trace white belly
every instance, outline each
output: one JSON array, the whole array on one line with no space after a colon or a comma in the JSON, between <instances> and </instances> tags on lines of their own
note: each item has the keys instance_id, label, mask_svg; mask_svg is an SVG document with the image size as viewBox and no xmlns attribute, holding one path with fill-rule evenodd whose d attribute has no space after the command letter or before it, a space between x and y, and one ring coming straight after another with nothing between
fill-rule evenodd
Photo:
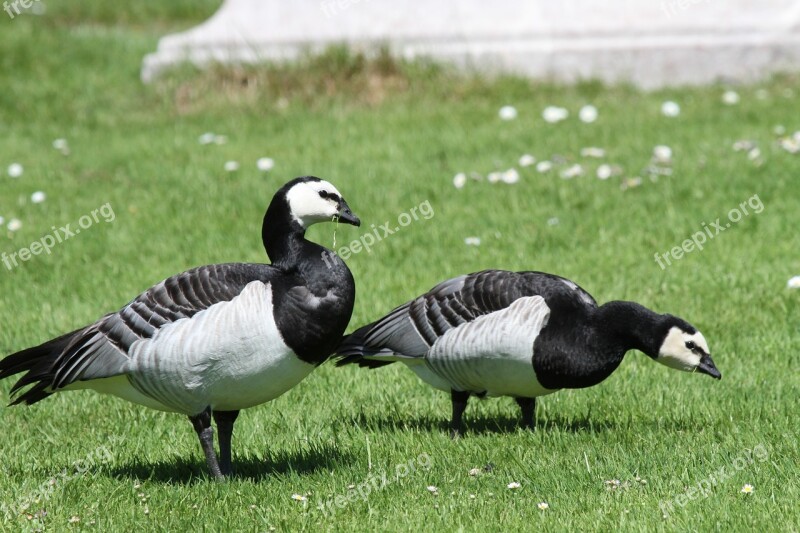
<instances>
[{"instance_id":1,"label":"white belly","mask_svg":"<svg viewBox=\"0 0 800 533\"><path fill-rule=\"evenodd\" d=\"M410 367L420 378L439 389L485 393L490 396L536 397L556 392L541 386L533 369L533 345L542 328L546 326L550 310L540 296L519 298L508 308L483 316L448 331L436 341L425 358L425 367L414 366Z\"/></svg>"},{"instance_id":2,"label":"white belly","mask_svg":"<svg viewBox=\"0 0 800 533\"><path fill-rule=\"evenodd\" d=\"M135 342L129 351L131 360L127 376L140 393L169 410L193 415L209 407L220 410L237 410L257 405L276 398L296 385L313 370L314 366L299 359L283 341L273 318L271 287L260 282L252 282L233 300L216 304L188 319L179 320L160 329L153 338ZM136 402L129 390L124 396L111 390L115 394Z\"/></svg>"}]
</instances>

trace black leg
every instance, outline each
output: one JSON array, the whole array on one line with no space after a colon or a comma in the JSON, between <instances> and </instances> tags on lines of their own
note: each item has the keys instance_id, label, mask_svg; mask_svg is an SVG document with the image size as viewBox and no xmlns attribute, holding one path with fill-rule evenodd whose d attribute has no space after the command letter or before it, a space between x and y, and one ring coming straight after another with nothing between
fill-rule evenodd
<instances>
[{"instance_id":1,"label":"black leg","mask_svg":"<svg viewBox=\"0 0 800 533\"><path fill-rule=\"evenodd\" d=\"M239 414L239 410L235 411L213 411L213 416L217 426L219 445L219 457L220 469L223 476L230 476L232 473L231 448L231 440L234 423Z\"/></svg>"},{"instance_id":2,"label":"black leg","mask_svg":"<svg viewBox=\"0 0 800 533\"><path fill-rule=\"evenodd\" d=\"M470 393L461 391L451 390L452 414L452 418L450 424L450 432L451 438L456 438L460 435L462 428L462 417L467 405Z\"/></svg>"},{"instance_id":3,"label":"black leg","mask_svg":"<svg viewBox=\"0 0 800 533\"><path fill-rule=\"evenodd\" d=\"M189 418L198 436L202 448L205 455L207 464L210 472L215 478L222 478L224 477L220 469L216 454L214 450L213 435L213 429L211 425L211 411L210 407L201 413L195 416L190 416Z\"/></svg>"},{"instance_id":4,"label":"black leg","mask_svg":"<svg viewBox=\"0 0 800 533\"><path fill-rule=\"evenodd\" d=\"M534 427L535 398L527 398L517 397L515 399L522 411L522 416L521 427L533 430Z\"/></svg>"}]
</instances>

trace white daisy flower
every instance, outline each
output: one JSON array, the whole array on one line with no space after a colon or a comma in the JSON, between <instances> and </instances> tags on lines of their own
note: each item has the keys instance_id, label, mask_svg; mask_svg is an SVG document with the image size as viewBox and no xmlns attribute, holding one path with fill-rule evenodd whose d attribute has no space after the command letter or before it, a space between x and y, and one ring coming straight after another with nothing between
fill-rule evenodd
<instances>
[{"instance_id":1,"label":"white daisy flower","mask_svg":"<svg viewBox=\"0 0 800 533\"><path fill-rule=\"evenodd\" d=\"M13 163L7 167L7 172L10 178L18 178L22 176L24 170L22 165L18 163Z\"/></svg>"},{"instance_id":2,"label":"white daisy flower","mask_svg":"<svg viewBox=\"0 0 800 533\"><path fill-rule=\"evenodd\" d=\"M202 145L206 145L214 143L215 138L215 134L211 132L207 132L203 134L198 138L198 142Z\"/></svg>"},{"instance_id":3,"label":"white daisy flower","mask_svg":"<svg viewBox=\"0 0 800 533\"><path fill-rule=\"evenodd\" d=\"M73 516L69 518L68 522L72 524L74 524L80 522L80 517L76 516Z\"/></svg>"},{"instance_id":4,"label":"white daisy flower","mask_svg":"<svg viewBox=\"0 0 800 533\"><path fill-rule=\"evenodd\" d=\"M69 154L69 148L67 140L63 138L59 138L54 140L52 144L53 148L65 155Z\"/></svg>"},{"instance_id":5,"label":"white daisy flower","mask_svg":"<svg viewBox=\"0 0 800 533\"><path fill-rule=\"evenodd\" d=\"M469 475L474 477L480 475L481 471L481 469L477 468L473 468L469 470ZM800 279L800 275L798 278Z\"/></svg>"},{"instance_id":6,"label":"white daisy flower","mask_svg":"<svg viewBox=\"0 0 800 533\"><path fill-rule=\"evenodd\" d=\"M663 145L656 145L653 150L653 159L658 162L667 164L671 163L672 155L672 150L669 146Z\"/></svg>"},{"instance_id":7,"label":"white daisy flower","mask_svg":"<svg viewBox=\"0 0 800 533\"><path fill-rule=\"evenodd\" d=\"M583 175L584 173L583 167L579 164L575 164L563 170L560 175L564 179L571 179Z\"/></svg>"},{"instance_id":8,"label":"white daisy flower","mask_svg":"<svg viewBox=\"0 0 800 533\"><path fill-rule=\"evenodd\" d=\"M800 152L800 141L792 137L784 137L779 142L781 148L790 153L794 154Z\"/></svg>"},{"instance_id":9,"label":"white daisy flower","mask_svg":"<svg viewBox=\"0 0 800 533\"><path fill-rule=\"evenodd\" d=\"M7 229L12 232L15 232L21 229L23 224L20 220L16 218L13 218L8 221L7 225Z\"/></svg>"},{"instance_id":10,"label":"white daisy flower","mask_svg":"<svg viewBox=\"0 0 800 533\"><path fill-rule=\"evenodd\" d=\"M579 111L579 118L582 122L587 123L592 123L596 121L598 117L598 111L596 107L592 105L584 105Z\"/></svg>"},{"instance_id":11,"label":"white daisy flower","mask_svg":"<svg viewBox=\"0 0 800 533\"><path fill-rule=\"evenodd\" d=\"M240 167L239 163L236 161L230 160L232 161L227 161L224 165L224 167L225 171L229 172L233 172L237 171Z\"/></svg>"},{"instance_id":12,"label":"white daisy flower","mask_svg":"<svg viewBox=\"0 0 800 533\"><path fill-rule=\"evenodd\" d=\"M787 284L787 288L792 289L800 289L800 275L796 276L794 276L788 280Z\"/></svg>"},{"instance_id":13,"label":"white daisy flower","mask_svg":"<svg viewBox=\"0 0 800 533\"><path fill-rule=\"evenodd\" d=\"M475 236L469 236L471 237L466 237L464 240L465 244L469 246L478 246L481 244L481 240L479 237Z\"/></svg>"},{"instance_id":14,"label":"white daisy flower","mask_svg":"<svg viewBox=\"0 0 800 533\"><path fill-rule=\"evenodd\" d=\"M46 198L46 194L42 191L37 191L31 194L31 202L35 204L38 204L44 202Z\"/></svg>"},{"instance_id":15,"label":"white daisy flower","mask_svg":"<svg viewBox=\"0 0 800 533\"><path fill-rule=\"evenodd\" d=\"M740 492L746 494L752 494L754 491L754 487L750 484L746 484L741 488Z\"/></svg>"},{"instance_id":16,"label":"white daisy flower","mask_svg":"<svg viewBox=\"0 0 800 533\"><path fill-rule=\"evenodd\" d=\"M675 117L679 115L681 111L680 105L673 101L664 101L661 107L661 111L664 116L671 117Z\"/></svg>"},{"instance_id":17,"label":"white daisy flower","mask_svg":"<svg viewBox=\"0 0 800 533\"><path fill-rule=\"evenodd\" d=\"M226 144L228 140L226 136L222 135L215 135L213 141L215 144L220 145Z\"/></svg>"},{"instance_id":18,"label":"white daisy flower","mask_svg":"<svg viewBox=\"0 0 800 533\"><path fill-rule=\"evenodd\" d=\"M536 158L533 156L529 154L525 154L520 157L519 161L519 165L522 167L527 167L532 165L536 162Z\"/></svg>"},{"instance_id":19,"label":"white daisy flower","mask_svg":"<svg viewBox=\"0 0 800 533\"><path fill-rule=\"evenodd\" d=\"M551 170L552 168L552 163L549 161L540 161L536 166L536 170L541 173L545 173Z\"/></svg>"},{"instance_id":20,"label":"white daisy flower","mask_svg":"<svg viewBox=\"0 0 800 533\"><path fill-rule=\"evenodd\" d=\"M545 510L549 508L549 504L546 502L541 502L537 504L538 509L543 510Z\"/></svg>"},{"instance_id":21,"label":"white daisy flower","mask_svg":"<svg viewBox=\"0 0 800 533\"><path fill-rule=\"evenodd\" d=\"M607 180L612 176L613 172L611 165L607 164L602 164L597 168L596 173L597 178L603 180Z\"/></svg>"},{"instance_id":22,"label":"white daisy flower","mask_svg":"<svg viewBox=\"0 0 800 533\"><path fill-rule=\"evenodd\" d=\"M430 492L435 494L438 493L438 489L436 486L431 485L426 487L426 489Z\"/></svg>"},{"instance_id":23,"label":"white daisy flower","mask_svg":"<svg viewBox=\"0 0 800 533\"><path fill-rule=\"evenodd\" d=\"M606 153L604 149L596 147L588 147L581 149L581 156L586 157L600 158L605 157Z\"/></svg>"},{"instance_id":24,"label":"white daisy flower","mask_svg":"<svg viewBox=\"0 0 800 533\"><path fill-rule=\"evenodd\" d=\"M500 182L503 178L503 173L498 171L494 171L496 172L492 172L487 175L487 180L491 183L496 183Z\"/></svg>"},{"instance_id":25,"label":"white daisy flower","mask_svg":"<svg viewBox=\"0 0 800 533\"><path fill-rule=\"evenodd\" d=\"M517 118L518 114L517 110L515 107L508 105L501 107L498 113L501 120L508 121L513 120Z\"/></svg>"},{"instance_id":26,"label":"white daisy flower","mask_svg":"<svg viewBox=\"0 0 800 533\"><path fill-rule=\"evenodd\" d=\"M291 498L296 501L305 502L307 501L307 497L303 495L295 493L293 494L292 494Z\"/></svg>"},{"instance_id":27,"label":"white daisy flower","mask_svg":"<svg viewBox=\"0 0 800 533\"><path fill-rule=\"evenodd\" d=\"M754 141L747 139L742 139L734 142L733 146L733 150L737 152L744 151L748 151L753 149L757 145Z\"/></svg>"},{"instance_id":28,"label":"white daisy flower","mask_svg":"<svg viewBox=\"0 0 800 533\"><path fill-rule=\"evenodd\" d=\"M629 188L634 188L640 186L642 183L642 178L638 176L630 178L626 178L621 185L621 190L625 190Z\"/></svg>"},{"instance_id":29,"label":"white daisy flower","mask_svg":"<svg viewBox=\"0 0 800 533\"><path fill-rule=\"evenodd\" d=\"M559 218L557 217L552 217L547 220L547 224L550 226L557 226L560 222Z\"/></svg>"},{"instance_id":30,"label":"white daisy flower","mask_svg":"<svg viewBox=\"0 0 800 533\"><path fill-rule=\"evenodd\" d=\"M556 123L565 120L569 115L568 110L564 108L556 106L548 106L543 110L542 117L546 122L551 123Z\"/></svg>"},{"instance_id":31,"label":"white daisy flower","mask_svg":"<svg viewBox=\"0 0 800 533\"><path fill-rule=\"evenodd\" d=\"M521 488L521 484L518 482L510 482L507 486L508 489L515 490Z\"/></svg>"},{"instance_id":32,"label":"white daisy flower","mask_svg":"<svg viewBox=\"0 0 800 533\"><path fill-rule=\"evenodd\" d=\"M734 105L740 102L740 97L738 93L732 90L728 90L723 93L722 98L723 103L727 105Z\"/></svg>"},{"instance_id":33,"label":"white daisy flower","mask_svg":"<svg viewBox=\"0 0 800 533\"><path fill-rule=\"evenodd\" d=\"M467 181L467 177L465 173L461 172L456 174L453 178L453 183L454 187L458 189L462 189L465 185Z\"/></svg>"},{"instance_id":34,"label":"white daisy flower","mask_svg":"<svg viewBox=\"0 0 800 533\"><path fill-rule=\"evenodd\" d=\"M261 157L256 161L256 165L259 170L265 172L271 170L274 166L274 159L267 157Z\"/></svg>"},{"instance_id":35,"label":"white daisy flower","mask_svg":"<svg viewBox=\"0 0 800 533\"><path fill-rule=\"evenodd\" d=\"M514 184L518 182L520 178L519 173L516 169L512 168L502 173L502 177L501 178L504 183L509 184Z\"/></svg>"}]
</instances>

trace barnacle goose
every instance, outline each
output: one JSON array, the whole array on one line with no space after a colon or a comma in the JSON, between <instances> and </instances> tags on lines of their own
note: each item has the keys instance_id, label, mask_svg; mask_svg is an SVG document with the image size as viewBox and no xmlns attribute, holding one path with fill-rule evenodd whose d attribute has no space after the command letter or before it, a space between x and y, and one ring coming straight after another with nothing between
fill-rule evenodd
<instances>
[{"instance_id":1,"label":"barnacle goose","mask_svg":"<svg viewBox=\"0 0 800 533\"><path fill-rule=\"evenodd\" d=\"M198 435L211 475L220 478L231 474L231 435L239 410L272 400L295 386L330 355L340 341L351 316L356 290L351 272L339 257L304 237L307 226L319 222L336 220L357 226L361 224L337 189L329 182L311 176L293 179L276 192L263 218L262 242L273 265L235 263L201 266L171 277L142 293L119 311L105 316L92 324L0 360L0 379L26 371L11 389L12 395L33 384L11 404L32 404L63 390L88 389L108 393L148 407L187 415ZM212 417L217 425L220 455L214 452Z\"/></svg>"},{"instance_id":2,"label":"barnacle goose","mask_svg":"<svg viewBox=\"0 0 800 533\"><path fill-rule=\"evenodd\" d=\"M635 348L666 366L685 371L698 371L718 379L722 376L712 361L705 338L697 329L678 317L658 314L634 302L614 301L598 306L592 296L570 280L546 273L487 270L446 280L419 297L395 309L384 317L357 330L345 338L337 350L337 366L353 363L363 367L373 368L400 361L430 385L451 394L452 406L451 434L457 437L469 396L512 396L521 407L523 426L533 428L535 398L565 388L584 388L600 383L618 367L627 351Z\"/></svg>"}]
</instances>

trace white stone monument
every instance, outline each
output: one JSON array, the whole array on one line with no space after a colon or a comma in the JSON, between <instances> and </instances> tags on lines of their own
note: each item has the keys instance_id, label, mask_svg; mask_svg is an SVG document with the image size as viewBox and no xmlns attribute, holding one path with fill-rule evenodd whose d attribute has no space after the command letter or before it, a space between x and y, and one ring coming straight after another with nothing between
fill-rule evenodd
<instances>
[{"instance_id":1,"label":"white stone monument","mask_svg":"<svg viewBox=\"0 0 800 533\"><path fill-rule=\"evenodd\" d=\"M407 0L225 0L219 10L206 22L190 30L161 38L155 53L145 56L140 77L147 83L167 67L186 60L201 66L214 62L257 62L296 57L305 51L318 51L333 44L346 43L357 51L387 45L393 53L405 57L426 56L489 72L512 72L536 78L567 82L593 78L608 82L629 81L643 88L722 81L728 83L753 81L775 72L800 70L800 0L622 0L606 2L599 0Z\"/></svg>"}]
</instances>

